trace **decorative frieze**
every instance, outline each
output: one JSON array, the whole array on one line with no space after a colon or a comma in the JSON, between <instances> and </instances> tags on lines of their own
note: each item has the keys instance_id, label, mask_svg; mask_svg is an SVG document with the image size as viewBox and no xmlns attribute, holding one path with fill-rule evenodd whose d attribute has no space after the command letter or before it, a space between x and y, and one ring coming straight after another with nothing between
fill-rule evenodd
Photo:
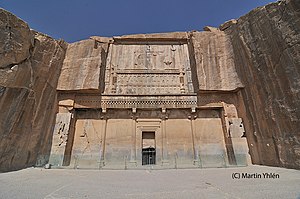
<instances>
[{"instance_id":1,"label":"decorative frieze","mask_svg":"<svg viewBox=\"0 0 300 199\"><path fill-rule=\"evenodd\" d=\"M183 108L196 107L197 105L197 96L145 96L147 97L139 96L121 96L123 97L115 96L102 96L101 107L106 108Z\"/></svg>"},{"instance_id":2,"label":"decorative frieze","mask_svg":"<svg viewBox=\"0 0 300 199\"><path fill-rule=\"evenodd\" d=\"M86 96L77 96L75 102L75 108L100 108L104 109L109 108L189 108L197 106L197 96L193 95L189 96L112 96L88 95Z\"/></svg>"},{"instance_id":3,"label":"decorative frieze","mask_svg":"<svg viewBox=\"0 0 300 199\"><path fill-rule=\"evenodd\" d=\"M101 94L79 94L75 96L74 104L74 108L137 108L187 108L202 107L206 106L219 108L223 106L222 102L226 102L227 104L231 104L236 101L236 93L205 93L197 95L168 95L147 95L147 93L144 95L105 95L101 96Z\"/></svg>"}]
</instances>

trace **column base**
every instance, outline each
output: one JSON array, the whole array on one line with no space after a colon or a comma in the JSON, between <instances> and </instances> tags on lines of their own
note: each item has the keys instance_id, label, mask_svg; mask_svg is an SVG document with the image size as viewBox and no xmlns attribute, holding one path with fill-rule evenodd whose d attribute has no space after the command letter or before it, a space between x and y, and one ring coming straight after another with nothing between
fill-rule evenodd
<instances>
[{"instance_id":1,"label":"column base","mask_svg":"<svg viewBox=\"0 0 300 199\"><path fill-rule=\"evenodd\" d=\"M131 167L137 167L137 161L133 160L131 160L128 162L128 166Z\"/></svg>"},{"instance_id":2,"label":"column base","mask_svg":"<svg viewBox=\"0 0 300 199\"><path fill-rule=\"evenodd\" d=\"M202 168L202 164L200 160L198 159L199 160L195 159L193 161L193 165L198 166L200 168Z\"/></svg>"},{"instance_id":3,"label":"column base","mask_svg":"<svg viewBox=\"0 0 300 199\"><path fill-rule=\"evenodd\" d=\"M99 169L102 169L105 165L105 161L104 160L100 160L102 161L98 162L99 166Z\"/></svg>"},{"instance_id":4,"label":"column base","mask_svg":"<svg viewBox=\"0 0 300 199\"><path fill-rule=\"evenodd\" d=\"M170 165L170 164L169 160L162 160L161 163L162 166L169 165Z\"/></svg>"}]
</instances>

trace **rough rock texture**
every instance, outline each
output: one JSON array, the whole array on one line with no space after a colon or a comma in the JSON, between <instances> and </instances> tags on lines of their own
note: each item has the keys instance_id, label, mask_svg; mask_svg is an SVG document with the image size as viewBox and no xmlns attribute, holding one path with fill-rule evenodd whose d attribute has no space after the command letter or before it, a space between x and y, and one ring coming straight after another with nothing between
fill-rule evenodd
<instances>
[{"instance_id":1,"label":"rough rock texture","mask_svg":"<svg viewBox=\"0 0 300 199\"><path fill-rule=\"evenodd\" d=\"M231 38L237 71L245 87L242 93L244 104L239 111L243 114L249 146L253 161L257 164L279 166L291 168L300 168L300 33L300 1L296 0L287 0L274 3L255 9L248 14L240 18L237 23L230 26L225 31Z\"/></svg>"},{"instance_id":2,"label":"rough rock texture","mask_svg":"<svg viewBox=\"0 0 300 199\"><path fill-rule=\"evenodd\" d=\"M57 41L43 34L30 30L27 24L13 15L0 8L0 63L0 108L1 112L0 117L0 171L13 170L35 165L37 160L42 161L46 158L44 155L50 152L52 131L56 110L56 89L57 83L65 53L66 44L61 41Z\"/></svg>"},{"instance_id":3,"label":"rough rock texture","mask_svg":"<svg viewBox=\"0 0 300 199\"><path fill-rule=\"evenodd\" d=\"M27 24L22 21L21 19L17 18L12 14L3 10L0 7L0 31L1 29L0 38L0 68L10 67L12 64L16 64L21 62L25 60L30 54L29 50L32 45L33 40L33 36Z\"/></svg>"},{"instance_id":4,"label":"rough rock texture","mask_svg":"<svg viewBox=\"0 0 300 199\"><path fill-rule=\"evenodd\" d=\"M159 33L145 34L141 34L127 35L112 37L115 39L123 39L121 40L130 39L130 40L135 39L140 40L145 39L149 40L153 39L157 41L158 40L173 40L188 39L188 35L187 32L171 32L167 33Z\"/></svg>"},{"instance_id":5,"label":"rough rock texture","mask_svg":"<svg viewBox=\"0 0 300 199\"><path fill-rule=\"evenodd\" d=\"M93 39L89 39L69 44L68 46L65 59L63 65L57 89L60 90L96 90L100 89L100 69L103 62L105 65L106 53L108 47L108 43L101 43Z\"/></svg>"},{"instance_id":6,"label":"rough rock texture","mask_svg":"<svg viewBox=\"0 0 300 199\"><path fill-rule=\"evenodd\" d=\"M219 26L219 30L223 31L230 27L231 26L237 23L237 20L233 19L230 20L225 22Z\"/></svg>"},{"instance_id":7,"label":"rough rock texture","mask_svg":"<svg viewBox=\"0 0 300 199\"><path fill-rule=\"evenodd\" d=\"M56 99L57 89L61 92L66 91L75 96L74 91L86 94L92 92L97 93L94 101L99 105L98 93L103 92L105 66L109 44L113 42L117 45L123 42L129 44L138 41L144 45L149 41L177 42L178 46L188 42L193 85L200 101L206 104L205 97L209 100L221 102L226 102L224 95L228 95L233 104L238 108L238 115L243 118L247 138L253 163L291 168L300 168L300 40L300 0L284 0L258 8L237 20L231 20L223 24L218 28L206 27L204 32L178 32L172 33L132 35L110 38L95 37L68 45L61 41L57 41L43 34L30 30L27 24L10 13L0 9L0 165L0 171L14 170L37 164L42 165L47 162L50 151L55 115L58 103ZM83 95L81 102L94 103L88 95L86 100ZM73 99L66 98L64 103L74 104ZM231 121L237 129L243 124L237 125ZM232 99L232 92L237 99ZM117 79L112 78L112 84ZM175 136L174 143L179 138ZM113 122L112 127L116 126Z\"/></svg>"},{"instance_id":8,"label":"rough rock texture","mask_svg":"<svg viewBox=\"0 0 300 199\"><path fill-rule=\"evenodd\" d=\"M198 80L199 84L199 90L219 90L226 91L235 90L243 86L235 70L234 55L233 57L232 47L230 42L230 38L222 31L215 30L212 32L192 32L191 35L193 50L192 54L194 54L195 58L195 62L197 73Z\"/></svg>"}]
</instances>

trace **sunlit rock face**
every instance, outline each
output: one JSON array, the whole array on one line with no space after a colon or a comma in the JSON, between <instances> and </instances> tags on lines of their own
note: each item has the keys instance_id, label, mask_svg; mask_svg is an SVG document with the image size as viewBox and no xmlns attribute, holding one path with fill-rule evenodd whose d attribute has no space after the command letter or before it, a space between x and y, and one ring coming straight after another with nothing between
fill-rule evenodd
<instances>
[{"instance_id":1,"label":"sunlit rock face","mask_svg":"<svg viewBox=\"0 0 300 199\"><path fill-rule=\"evenodd\" d=\"M284 1L280 1L255 9L248 14L242 17L223 31L231 37L231 41L233 48L234 59L237 73L245 87L241 92L244 106L240 111L243 118L248 118L245 124L247 132L247 137L252 159L254 163L258 164L287 167L290 168L300 168L300 53L300 19L299 15L300 11L300 2L296 0L288 0Z\"/></svg>"},{"instance_id":2,"label":"sunlit rock face","mask_svg":"<svg viewBox=\"0 0 300 199\"><path fill-rule=\"evenodd\" d=\"M56 91L57 83L65 53L66 43L55 40L46 35L30 30L27 24L12 14L0 8L0 108L1 112L0 117L0 171L14 170L31 166L36 164L37 157L41 154L49 153L51 142L52 132L56 110Z\"/></svg>"},{"instance_id":3,"label":"sunlit rock face","mask_svg":"<svg viewBox=\"0 0 300 199\"><path fill-rule=\"evenodd\" d=\"M42 166L49 162L53 167L108 169L113 168L134 169L149 165L159 168L193 168L246 166L250 163L300 169L300 58L299 54L300 28L300 3L295 0L285 0L257 8L239 19L227 21L218 28L205 26L204 31L128 35L109 38L97 36L70 44L53 39L48 36L29 29L27 24L5 10L0 11L0 171L15 170L35 165Z\"/></svg>"}]
</instances>

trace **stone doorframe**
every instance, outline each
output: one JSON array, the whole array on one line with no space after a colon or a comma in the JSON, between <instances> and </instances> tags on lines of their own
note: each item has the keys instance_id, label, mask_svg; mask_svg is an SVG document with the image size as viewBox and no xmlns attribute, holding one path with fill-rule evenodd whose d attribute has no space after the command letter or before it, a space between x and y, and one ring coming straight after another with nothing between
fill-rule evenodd
<instances>
[{"instance_id":1,"label":"stone doorframe","mask_svg":"<svg viewBox=\"0 0 300 199\"><path fill-rule=\"evenodd\" d=\"M165 154L164 150L166 150L166 146L164 146L164 139L162 129L162 120L160 119L136 119L136 127L135 131L136 135L135 144L135 150L133 150L136 154L135 153L136 161L135 159L137 166L142 165L142 133L145 132L155 132L156 152L156 163L157 165L161 164L161 165L165 162L164 155Z\"/></svg>"}]
</instances>

